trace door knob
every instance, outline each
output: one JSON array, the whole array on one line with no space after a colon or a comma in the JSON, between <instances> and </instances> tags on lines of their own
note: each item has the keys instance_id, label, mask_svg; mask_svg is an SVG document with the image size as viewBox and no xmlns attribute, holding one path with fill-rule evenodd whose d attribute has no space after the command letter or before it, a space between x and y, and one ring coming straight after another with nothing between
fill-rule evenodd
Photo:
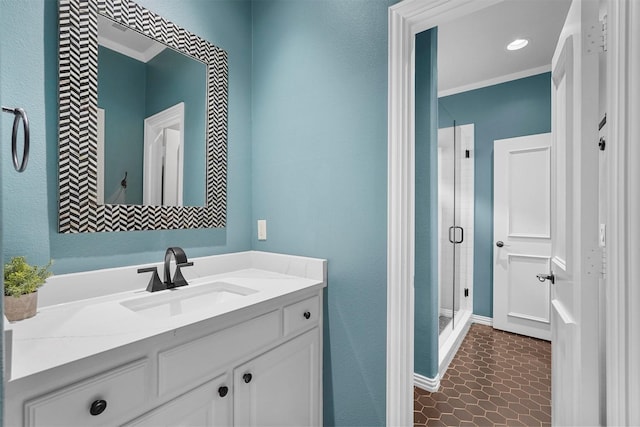
<instances>
[{"instance_id":1,"label":"door knob","mask_svg":"<svg viewBox=\"0 0 640 427\"><path fill-rule=\"evenodd\" d=\"M537 274L536 276L540 282L545 282L543 281L549 280L553 285L555 282L555 277L553 273L549 274Z\"/></svg>"},{"instance_id":2,"label":"door knob","mask_svg":"<svg viewBox=\"0 0 640 427\"><path fill-rule=\"evenodd\" d=\"M496 244L496 246L500 248L504 246L504 245L503 241L497 241Z\"/></svg>"}]
</instances>

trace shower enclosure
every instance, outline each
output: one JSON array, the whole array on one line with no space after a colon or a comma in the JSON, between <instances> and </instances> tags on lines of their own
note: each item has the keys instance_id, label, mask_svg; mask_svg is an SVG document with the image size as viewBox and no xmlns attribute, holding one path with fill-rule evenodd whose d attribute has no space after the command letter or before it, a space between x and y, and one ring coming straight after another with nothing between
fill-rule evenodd
<instances>
[{"instance_id":1,"label":"shower enclosure","mask_svg":"<svg viewBox=\"0 0 640 427\"><path fill-rule=\"evenodd\" d=\"M440 128L438 134L438 257L439 301L439 362L441 373L443 373L469 327L472 310L474 211L474 124L460 126L449 116L444 109L440 108L440 124L448 127Z\"/></svg>"}]
</instances>

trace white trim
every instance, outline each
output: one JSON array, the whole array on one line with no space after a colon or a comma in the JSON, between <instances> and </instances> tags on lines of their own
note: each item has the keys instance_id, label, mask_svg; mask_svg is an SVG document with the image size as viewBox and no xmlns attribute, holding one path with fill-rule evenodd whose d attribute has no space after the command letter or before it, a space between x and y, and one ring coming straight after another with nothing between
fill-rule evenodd
<instances>
[{"instance_id":1,"label":"white trim","mask_svg":"<svg viewBox=\"0 0 640 427\"><path fill-rule=\"evenodd\" d=\"M414 46L415 35L440 23L498 3L499 0L405 0L389 8L388 23L388 158L387 299L386 424L392 426L413 426L414 306L414 230L415 226L414 195L414 131L414 79L415 75Z\"/></svg>"},{"instance_id":2,"label":"white trim","mask_svg":"<svg viewBox=\"0 0 640 427\"><path fill-rule=\"evenodd\" d=\"M162 193L161 189L162 183L154 174L155 166L154 158L156 138L168 128L178 128L179 138L177 161L177 201L176 206L183 206L183 188L184 152L185 110L185 103L181 102L144 119L143 187L143 203L146 205L157 205L156 195Z\"/></svg>"},{"instance_id":3,"label":"white trim","mask_svg":"<svg viewBox=\"0 0 640 427\"><path fill-rule=\"evenodd\" d=\"M533 68L485 80L457 87L443 90L438 92L438 97L443 97L478 89L525 78L551 71L551 64Z\"/></svg>"},{"instance_id":4,"label":"white trim","mask_svg":"<svg viewBox=\"0 0 640 427\"><path fill-rule=\"evenodd\" d=\"M96 196L97 204L100 205L104 204L104 185L105 171L104 167L105 157L105 110L102 108L97 108L97 162L96 166L97 174L97 192Z\"/></svg>"},{"instance_id":5,"label":"white trim","mask_svg":"<svg viewBox=\"0 0 640 427\"><path fill-rule=\"evenodd\" d=\"M468 310L460 313L463 321L462 327L456 328L439 348L439 374L442 379L445 373L467 334L471 325L471 314Z\"/></svg>"},{"instance_id":6,"label":"white trim","mask_svg":"<svg viewBox=\"0 0 640 427\"><path fill-rule=\"evenodd\" d=\"M640 150L636 142L640 139L640 129L637 118L640 112L640 5L636 0L608 0L608 16L607 87L608 93L607 118L609 130L608 155L607 217L609 222L607 226L607 244L608 258L607 273L606 346L607 350L606 367L607 425L640 425L640 409L637 404L640 399L640 371L637 362L640 358L640 315L637 308L640 304L640 292L637 285L640 281L640 267L637 261L640 257L640 172L637 166L640 161Z\"/></svg>"},{"instance_id":7,"label":"white trim","mask_svg":"<svg viewBox=\"0 0 640 427\"><path fill-rule=\"evenodd\" d=\"M471 322L477 324L479 324L493 327L493 318L474 314L472 314L471 318Z\"/></svg>"},{"instance_id":8,"label":"white trim","mask_svg":"<svg viewBox=\"0 0 640 427\"><path fill-rule=\"evenodd\" d=\"M415 386L427 391L432 392L437 392L440 386L440 381L441 377L437 374L435 378L430 378L417 373L414 373L413 377Z\"/></svg>"},{"instance_id":9,"label":"white trim","mask_svg":"<svg viewBox=\"0 0 640 427\"><path fill-rule=\"evenodd\" d=\"M388 119L388 197L387 303L386 424L392 426L408 426L413 424L414 323L414 290L413 286L414 268L414 202L413 197L414 171L413 114L413 85L412 72L407 73L408 64L413 70L413 40L407 19L392 6L389 10Z\"/></svg>"},{"instance_id":10,"label":"white trim","mask_svg":"<svg viewBox=\"0 0 640 427\"><path fill-rule=\"evenodd\" d=\"M493 319L488 317L472 314L465 326L463 331L459 335L448 356L439 367L439 372L435 378L430 378L414 372L414 385L424 390L431 392L437 392L440 386L440 380L443 378L450 363L453 359L469 330L472 323L476 323L489 326L492 326Z\"/></svg>"}]
</instances>

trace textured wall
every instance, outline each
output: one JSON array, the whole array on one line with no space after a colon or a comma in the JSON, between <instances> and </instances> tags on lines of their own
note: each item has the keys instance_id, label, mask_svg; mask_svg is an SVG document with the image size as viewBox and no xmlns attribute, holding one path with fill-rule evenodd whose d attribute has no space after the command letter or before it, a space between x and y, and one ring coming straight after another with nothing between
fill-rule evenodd
<instances>
[{"instance_id":1,"label":"textured wall","mask_svg":"<svg viewBox=\"0 0 640 427\"><path fill-rule=\"evenodd\" d=\"M387 9L392 0L341 0L307 1L276 0L253 2L253 211L254 249L328 258L329 279L326 294L324 347L324 422L328 425L385 425L386 306L387 134ZM267 219L268 241L255 241L256 219Z\"/></svg>"},{"instance_id":2,"label":"textured wall","mask_svg":"<svg viewBox=\"0 0 640 427\"><path fill-rule=\"evenodd\" d=\"M182 246L190 257L250 249L251 189L251 136L250 132L251 110L251 5L250 1L232 0L204 1L200 0L140 0L139 3L228 51L229 55L229 103L228 226L224 229L179 230L61 235L57 231L57 0L0 0L0 37L3 46L1 67L3 104L23 106L30 115L32 130L32 149L29 168L24 174L18 174L8 167L9 157L2 158L4 218L2 233L5 260L14 255L26 255L31 262L44 263L51 257L54 261L54 272L59 273L147 262L160 260L166 247L174 245ZM10 117L1 117L5 126Z\"/></svg>"},{"instance_id":3,"label":"textured wall","mask_svg":"<svg viewBox=\"0 0 640 427\"><path fill-rule=\"evenodd\" d=\"M445 97L439 99L440 111L440 127L451 127L451 119L455 119L457 125L475 123L475 203L474 282L473 295L474 313L483 316L492 317L493 313L493 172L493 140L549 132L551 131L551 87L550 72L534 76Z\"/></svg>"}]
</instances>

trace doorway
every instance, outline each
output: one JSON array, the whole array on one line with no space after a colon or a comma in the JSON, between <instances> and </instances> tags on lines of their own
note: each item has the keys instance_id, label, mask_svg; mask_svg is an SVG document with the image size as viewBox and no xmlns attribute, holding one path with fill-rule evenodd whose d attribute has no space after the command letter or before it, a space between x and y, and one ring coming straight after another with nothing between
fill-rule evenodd
<instances>
[{"instance_id":1,"label":"doorway","mask_svg":"<svg viewBox=\"0 0 640 427\"><path fill-rule=\"evenodd\" d=\"M390 19L390 99L389 131L390 135L389 166L389 200L390 204L389 221L389 296L388 325L389 329L388 364L389 391L388 422L402 425L401 416L406 403L401 394L412 388L395 374L396 366L399 372L403 367L412 366L413 343L399 351L395 345L405 336L413 336L413 325L404 323L409 316L413 317L413 313L400 314L408 307L401 301L412 301L412 285L415 261L411 252L414 244L415 219L412 215L413 206L414 182L413 147L415 143L413 132L414 120L414 102L412 90L413 70L414 35L420 32L474 12L497 2L470 2L451 0L443 3L427 1L418 2L406 1L391 8ZM397 197L409 194L407 199ZM465 72L471 68L463 68Z\"/></svg>"}]
</instances>

